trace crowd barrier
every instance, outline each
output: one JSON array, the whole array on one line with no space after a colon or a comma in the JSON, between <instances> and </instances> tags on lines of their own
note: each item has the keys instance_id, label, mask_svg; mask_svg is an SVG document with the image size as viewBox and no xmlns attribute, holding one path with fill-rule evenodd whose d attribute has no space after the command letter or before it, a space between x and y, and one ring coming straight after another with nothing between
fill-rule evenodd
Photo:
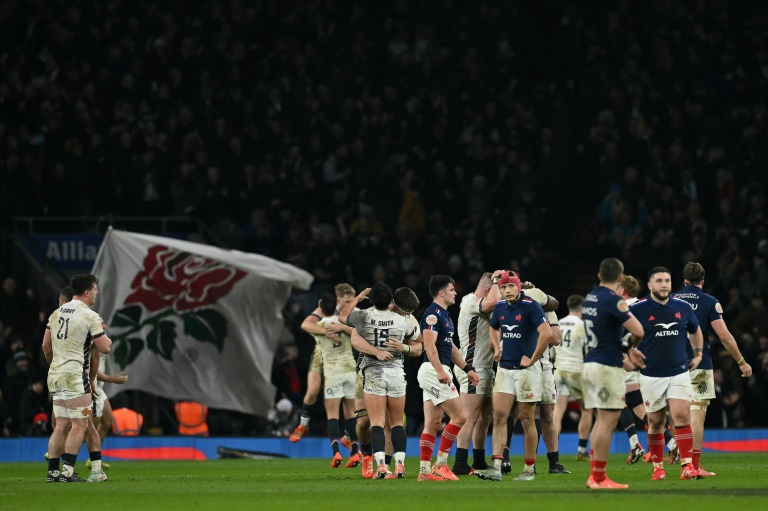
<instances>
[{"instance_id":1,"label":"crowd barrier","mask_svg":"<svg viewBox=\"0 0 768 511\"><path fill-rule=\"evenodd\" d=\"M237 457L242 458L265 459L282 457L299 458L319 458L330 457L331 453L328 439L320 437L306 437L297 443L292 443L286 438L222 437L186 437L180 436L158 437L149 436L127 437L106 437L102 449L104 460L202 460ZM704 450L712 452L768 452L768 429L733 429L729 430L709 430L705 432ZM42 462L47 448L48 439L40 437L28 438L0 439L0 462ZM559 442L560 454L567 455L576 453L578 438L576 433L562 433ZM610 451L615 454L627 453L629 449L626 433L616 431ZM419 437L409 437L407 447L407 456L419 456ZM522 456L522 435L517 435L513 438L512 456ZM77 459L84 460L89 456L84 445ZM642 431L639 435L641 443L647 448L647 437ZM490 453L490 436L485 446ZM538 452L546 452L542 442Z\"/></svg>"}]
</instances>

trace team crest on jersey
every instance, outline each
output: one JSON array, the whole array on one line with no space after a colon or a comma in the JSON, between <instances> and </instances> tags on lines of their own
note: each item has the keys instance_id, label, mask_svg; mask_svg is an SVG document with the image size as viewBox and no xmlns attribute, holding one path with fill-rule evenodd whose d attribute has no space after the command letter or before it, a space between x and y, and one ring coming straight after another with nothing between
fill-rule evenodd
<instances>
[{"instance_id":1,"label":"team crest on jersey","mask_svg":"<svg viewBox=\"0 0 768 511\"><path fill-rule=\"evenodd\" d=\"M677 319L681 319L681 314L682 313L678 312L676 314L675 312L675 316Z\"/></svg>"},{"instance_id":2,"label":"team crest on jersey","mask_svg":"<svg viewBox=\"0 0 768 511\"><path fill-rule=\"evenodd\" d=\"M617 303L617 308L620 312L625 313L629 311L629 307L627 303L623 300L619 300Z\"/></svg>"},{"instance_id":3,"label":"team crest on jersey","mask_svg":"<svg viewBox=\"0 0 768 511\"><path fill-rule=\"evenodd\" d=\"M717 313L721 314L723 313L723 309L720 303L718 302L716 302L715 306L715 310Z\"/></svg>"},{"instance_id":4,"label":"team crest on jersey","mask_svg":"<svg viewBox=\"0 0 768 511\"><path fill-rule=\"evenodd\" d=\"M437 317L434 315L429 315L426 319L426 323L431 326L433 326L437 324Z\"/></svg>"},{"instance_id":5,"label":"team crest on jersey","mask_svg":"<svg viewBox=\"0 0 768 511\"><path fill-rule=\"evenodd\" d=\"M520 320L521 322L522 316L521 314L517 314L515 317L515 320L519 322Z\"/></svg>"}]
</instances>

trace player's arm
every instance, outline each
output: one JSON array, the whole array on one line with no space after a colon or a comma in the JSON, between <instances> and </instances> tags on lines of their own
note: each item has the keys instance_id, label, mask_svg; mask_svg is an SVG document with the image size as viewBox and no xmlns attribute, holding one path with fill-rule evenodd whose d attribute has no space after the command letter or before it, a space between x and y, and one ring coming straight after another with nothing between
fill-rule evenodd
<instances>
[{"instance_id":1,"label":"player's arm","mask_svg":"<svg viewBox=\"0 0 768 511\"><path fill-rule=\"evenodd\" d=\"M126 382L128 378L123 371L118 374L113 376L105 373L101 371L97 371L97 377L99 381L107 383L111 383L122 384Z\"/></svg>"},{"instance_id":2,"label":"player's arm","mask_svg":"<svg viewBox=\"0 0 768 511\"><path fill-rule=\"evenodd\" d=\"M101 353L108 354L111 349L112 341L104 331L102 334L94 338L93 344L96 349L92 351L97 351ZM97 358L97 368L98 366L98 356Z\"/></svg>"},{"instance_id":3,"label":"player's arm","mask_svg":"<svg viewBox=\"0 0 768 511\"><path fill-rule=\"evenodd\" d=\"M550 324L550 327L552 331L552 338L550 342L551 346L557 346L561 344L562 338L562 332L559 325L559 321L555 312L551 311L547 311L545 315Z\"/></svg>"},{"instance_id":4,"label":"player's arm","mask_svg":"<svg viewBox=\"0 0 768 511\"><path fill-rule=\"evenodd\" d=\"M321 312L319 308L318 308L305 318L300 326L301 330L311 335L325 335L326 331L325 327L318 325L318 324L321 319Z\"/></svg>"},{"instance_id":5,"label":"player's arm","mask_svg":"<svg viewBox=\"0 0 768 511\"><path fill-rule=\"evenodd\" d=\"M413 358L421 356L423 352L423 337L420 332L416 339L409 340L405 343L399 341L397 338L391 337L385 342L385 345L389 351L399 352Z\"/></svg>"},{"instance_id":6,"label":"player's arm","mask_svg":"<svg viewBox=\"0 0 768 511\"><path fill-rule=\"evenodd\" d=\"M438 381L444 384L450 384L451 378L445 371L439 360L439 356L436 345L438 335L436 331L430 330L424 330L422 334L424 342L424 349L429 361L437 373Z\"/></svg>"},{"instance_id":7,"label":"player's arm","mask_svg":"<svg viewBox=\"0 0 768 511\"><path fill-rule=\"evenodd\" d=\"M622 325L625 330L629 333L627 357L630 363L637 368L645 368L645 355L638 350L637 347L642 340L644 335L644 330L642 325L636 317L630 313L628 318Z\"/></svg>"},{"instance_id":8,"label":"player's arm","mask_svg":"<svg viewBox=\"0 0 768 511\"><path fill-rule=\"evenodd\" d=\"M491 287L487 295L481 299L480 310L482 313L489 314L493 311L498 301L501 301L501 292L498 283L502 270L496 270L491 277Z\"/></svg>"},{"instance_id":9,"label":"player's arm","mask_svg":"<svg viewBox=\"0 0 768 511\"><path fill-rule=\"evenodd\" d=\"M89 370L89 377L91 384L93 394L97 394L95 387L98 370L99 360L99 352L95 349L91 349L90 363Z\"/></svg>"},{"instance_id":10,"label":"player's arm","mask_svg":"<svg viewBox=\"0 0 768 511\"><path fill-rule=\"evenodd\" d=\"M498 363L501 357L500 336L500 330L495 328L492 325L489 329L489 337L492 348L494 352L494 361Z\"/></svg>"},{"instance_id":11,"label":"player's arm","mask_svg":"<svg viewBox=\"0 0 768 511\"><path fill-rule=\"evenodd\" d=\"M381 361L386 361L392 359L393 355L388 351L382 350L370 344L353 328L351 335L351 345L358 351L374 357Z\"/></svg>"},{"instance_id":12,"label":"player's arm","mask_svg":"<svg viewBox=\"0 0 768 511\"><path fill-rule=\"evenodd\" d=\"M44 338L42 343L42 347L45 358L49 366L51 365L53 357L52 344L51 332L50 328L46 328L44 335Z\"/></svg>"},{"instance_id":13,"label":"player's arm","mask_svg":"<svg viewBox=\"0 0 768 511\"><path fill-rule=\"evenodd\" d=\"M752 374L752 368L746 361L739 349L735 339L728 329L724 319L719 319L711 322L711 326L721 341L726 350L733 359L736 360L742 373L742 377L750 377Z\"/></svg>"},{"instance_id":14,"label":"player's arm","mask_svg":"<svg viewBox=\"0 0 768 511\"><path fill-rule=\"evenodd\" d=\"M537 344L531 359L524 355L521 360L520 366L524 368L530 367L534 363L540 359L552 340L552 330L548 322L542 322L537 328L539 336L537 342Z\"/></svg>"},{"instance_id":15,"label":"player's arm","mask_svg":"<svg viewBox=\"0 0 768 511\"><path fill-rule=\"evenodd\" d=\"M547 295L547 301L542 305L542 309L546 312L556 311L559 306L559 301L551 295Z\"/></svg>"},{"instance_id":16,"label":"player's arm","mask_svg":"<svg viewBox=\"0 0 768 511\"><path fill-rule=\"evenodd\" d=\"M692 333L689 333L689 341L693 348L694 355L692 359L689 364L689 370L691 371L696 369L700 363L702 359L703 355L703 336L701 331L700 326L697 326L696 331Z\"/></svg>"},{"instance_id":17,"label":"player's arm","mask_svg":"<svg viewBox=\"0 0 768 511\"><path fill-rule=\"evenodd\" d=\"M366 299L370 292L371 288L366 288L357 295L350 303L346 304L340 312L339 317L340 322L346 325L348 324L348 319L357 306L362 300Z\"/></svg>"},{"instance_id":18,"label":"player's arm","mask_svg":"<svg viewBox=\"0 0 768 511\"><path fill-rule=\"evenodd\" d=\"M465 359L456 345L454 344L452 347L452 352L451 359L455 366L460 367L467 375L470 384L475 385L479 384L479 377L475 371L473 366L467 363Z\"/></svg>"},{"instance_id":19,"label":"player's arm","mask_svg":"<svg viewBox=\"0 0 768 511\"><path fill-rule=\"evenodd\" d=\"M335 334L344 333L351 336L351 333L353 329L351 326L337 322L333 322L328 324L325 328L325 335L331 334Z\"/></svg>"}]
</instances>

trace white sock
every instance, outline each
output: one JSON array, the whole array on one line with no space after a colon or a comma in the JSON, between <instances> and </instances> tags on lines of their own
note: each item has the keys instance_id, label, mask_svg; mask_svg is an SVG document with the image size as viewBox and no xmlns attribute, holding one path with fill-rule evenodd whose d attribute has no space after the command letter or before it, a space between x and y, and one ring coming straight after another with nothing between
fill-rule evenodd
<instances>
[{"instance_id":1,"label":"white sock","mask_svg":"<svg viewBox=\"0 0 768 511\"><path fill-rule=\"evenodd\" d=\"M394 459L396 464L402 464L404 465L405 456L405 452L395 452L393 456Z\"/></svg>"},{"instance_id":2,"label":"white sock","mask_svg":"<svg viewBox=\"0 0 768 511\"><path fill-rule=\"evenodd\" d=\"M374 453L375 466L376 470L380 465L385 464L385 452L381 451L379 452Z\"/></svg>"},{"instance_id":3,"label":"white sock","mask_svg":"<svg viewBox=\"0 0 768 511\"><path fill-rule=\"evenodd\" d=\"M309 425L310 419L311 418L302 416L300 419L300 425L306 427Z\"/></svg>"},{"instance_id":4,"label":"white sock","mask_svg":"<svg viewBox=\"0 0 768 511\"><path fill-rule=\"evenodd\" d=\"M440 466L447 465L448 457L449 452L438 451L437 459L436 461L436 465Z\"/></svg>"},{"instance_id":5,"label":"white sock","mask_svg":"<svg viewBox=\"0 0 768 511\"><path fill-rule=\"evenodd\" d=\"M431 470L431 462L429 461L420 460L420 473L428 474Z\"/></svg>"},{"instance_id":6,"label":"white sock","mask_svg":"<svg viewBox=\"0 0 768 511\"><path fill-rule=\"evenodd\" d=\"M677 447L676 441L673 437L667 444L667 446L670 451L676 449Z\"/></svg>"},{"instance_id":7,"label":"white sock","mask_svg":"<svg viewBox=\"0 0 768 511\"><path fill-rule=\"evenodd\" d=\"M96 461L92 461L92 472L102 472L102 463L101 459Z\"/></svg>"},{"instance_id":8,"label":"white sock","mask_svg":"<svg viewBox=\"0 0 768 511\"><path fill-rule=\"evenodd\" d=\"M74 471L74 467L65 463L64 465L63 463L62 471L63 475L67 477L71 477L73 475Z\"/></svg>"},{"instance_id":9,"label":"white sock","mask_svg":"<svg viewBox=\"0 0 768 511\"><path fill-rule=\"evenodd\" d=\"M496 458L498 459L493 459L492 464L493 468L494 468L500 471L501 469L502 459L500 459Z\"/></svg>"},{"instance_id":10,"label":"white sock","mask_svg":"<svg viewBox=\"0 0 768 511\"><path fill-rule=\"evenodd\" d=\"M663 469L663 462L653 462L653 464L654 468L658 467Z\"/></svg>"},{"instance_id":11,"label":"white sock","mask_svg":"<svg viewBox=\"0 0 768 511\"><path fill-rule=\"evenodd\" d=\"M633 434L629 439L630 444L630 448L632 449L636 448L639 442L637 434Z\"/></svg>"}]
</instances>

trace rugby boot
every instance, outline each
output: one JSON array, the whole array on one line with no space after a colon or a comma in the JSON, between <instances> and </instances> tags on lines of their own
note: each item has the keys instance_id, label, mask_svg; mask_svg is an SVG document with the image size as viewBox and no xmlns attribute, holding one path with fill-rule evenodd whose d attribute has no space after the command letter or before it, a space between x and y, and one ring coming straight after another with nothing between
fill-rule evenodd
<instances>
[{"instance_id":1,"label":"rugby boot","mask_svg":"<svg viewBox=\"0 0 768 511\"><path fill-rule=\"evenodd\" d=\"M289 439L292 442L298 442L304 435L308 433L308 428L300 424L299 424L290 436Z\"/></svg>"},{"instance_id":2,"label":"rugby boot","mask_svg":"<svg viewBox=\"0 0 768 511\"><path fill-rule=\"evenodd\" d=\"M494 467L490 467L484 471L475 471L475 475L477 475L480 479L494 481L502 481L502 472Z\"/></svg>"},{"instance_id":3,"label":"rugby boot","mask_svg":"<svg viewBox=\"0 0 768 511\"><path fill-rule=\"evenodd\" d=\"M556 463L549 468L549 473L552 474L571 474L571 472L566 469L560 463Z\"/></svg>"},{"instance_id":4,"label":"rugby boot","mask_svg":"<svg viewBox=\"0 0 768 511\"><path fill-rule=\"evenodd\" d=\"M504 474L510 474L512 470L510 460L503 460L501 467L501 473Z\"/></svg>"},{"instance_id":5,"label":"rugby boot","mask_svg":"<svg viewBox=\"0 0 768 511\"><path fill-rule=\"evenodd\" d=\"M443 479L447 480L458 481L458 477L453 473L447 465L433 465L432 472L440 475Z\"/></svg>"},{"instance_id":6,"label":"rugby boot","mask_svg":"<svg viewBox=\"0 0 768 511\"><path fill-rule=\"evenodd\" d=\"M641 444L638 443L634 448L632 448L627 459L626 464L634 464L644 458L645 452Z\"/></svg>"},{"instance_id":7,"label":"rugby boot","mask_svg":"<svg viewBox=\"0 0 768 511\"><path fill-rule=\"evenodd\" d=\"M86 482L104 482L108 479L107 478L106 474L102 471L98 472L92 472L86 480Z\"/></svg>"},{"instance_id":8,"label":"rugby boot","mask_svg":"<svg viewBox=\"0 0 768 511\"><path fill-rule=\"evenodd\" d=\"M341 455L340 452L336 452L333 457L330 464L330 468L338 468L341 464L343 460Z\"/></svg>"},{"instance_id":9,"label":"rugby boot","mask_svg":"<svg viewBox=\"0 0 768 511\"><path fill-rule=\"evenodd\" d=\"M680 463L680 459L679 448L675 447L677 448L670 450L669 454L670 464L675 464Z\"/></svg>"},{"instance_id":10,"label":"rugby boot","mask_svg":"<svg viewBox=\"0 0 768 511\"><path fill-rule=\"evenodd\" d=\"M666 475L665 471L663 467L660 467L654 466L652 478L652 481L662 480L666 479Z\"/></svg>"},{"instance_id":11,"label":"rugby boot","mask_svg":"<svg viewBox=\"0 0 768 511\"><path fill-rule=\"evenodd\" d=\"M363 455L361 466L361 472L363 477L367 479L372 478L373 472L373 461L372 456L367 455Z\"/></svg>"},{"instance_id":12,"label":"rugby boot","mask_svg":"<svg viewBox=\"0 0 768 511\"><path fill-rule=\"evenodd\" d=\"M593 476L590 476L587 482L587 487L591 489L627 489L629 485L617 483L611 480L606 476L602 481L598 482L594 480Z\"/></svg>"},{"instance_id":13,"label":"rugby boot","mask_svg":"<svg viewBox=\"0 0 768 511\"><path fill-rule=\"evenodd\" d=\"M691 462L687 464L682 466L681 469L680 480L688 480L701 479L702 476L698 469L695 468Z\"/></svg>"},{"instance_id":14,"label":"rugby boot","mask_svg":"<svg viewBox=\"0 0 768 511\"><path fill-rule=\"evenodd\" d=\"M531 481L535 480L535 475L533 472L529 472L524 470L515 478L515 480L520 481Z\"/></svg>"},{"instance_id":15,"label":"rugby boot","mask_svg":"<svg viewBox=\"0 0 768 511\"><path fill-rule=\"evenodd\" d=\"M359 452L355 454L350 456L345 466L347 468L352 468L356 467L360 465L360 457Z\"/></svg>"},{"instance_id":16,"label":"rugby boot","mask_svg":"<svg viewBox=\"0 0 768 511\"><path fill-rule=\"evenodd\" d=\"M698 471L702 477L712 477L716 476L716 473L708 471L704 467L700 465L697 470L699 470Z\"/></svg>"}]
</instances>

